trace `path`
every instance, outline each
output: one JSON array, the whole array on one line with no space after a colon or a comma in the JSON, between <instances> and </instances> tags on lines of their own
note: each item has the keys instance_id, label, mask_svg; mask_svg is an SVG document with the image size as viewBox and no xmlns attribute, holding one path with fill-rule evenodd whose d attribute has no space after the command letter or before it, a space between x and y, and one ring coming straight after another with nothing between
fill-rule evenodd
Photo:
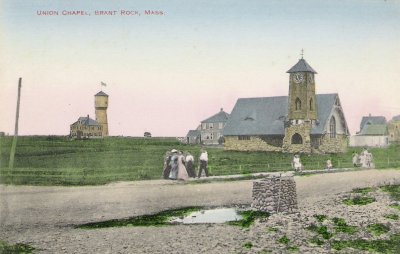
<instances>
[{"instance_id":1,"label":"path","mask_svg":"<svg viewBox=\"0 0 400 254\"><path fill-rule=\"evenodd\" d=\"M234 181L222 181L198 184L186 184L163 180L153 181L121 182L100 186L66 187L16 186L0 186L0 213L1 225L0 239L16 242L22 241L29 242L33 239L41 241L40 235L46 236L53 231L63 235L63 230L72 230L68 225L94 221L128 217L142 214L151 213L172 208L191 206L228 206L236 204L251 204L252 180ZM360 171L335 173L307 176L296 176L297 190L299 206L305 203L316 202L322 198L342 192L349 191L354 188L377 185L400 179L400 170L366 170ZM54 244L50 240L49 244Z\"/></svg>"}]
</instances>

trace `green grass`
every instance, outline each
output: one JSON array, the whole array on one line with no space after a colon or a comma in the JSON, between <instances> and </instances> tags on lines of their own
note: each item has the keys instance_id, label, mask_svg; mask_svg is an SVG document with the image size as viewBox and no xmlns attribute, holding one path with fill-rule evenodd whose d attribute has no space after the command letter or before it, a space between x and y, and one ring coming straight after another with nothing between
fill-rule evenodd
<instances>
[{"instance_id":1,"label":"green grass","mask_svg":"<svg viewBox=\"0 0 400 254\"><path fill-rule=\"evenodd\" d=\"M384 216L385 218L393 220L398 220L399 219L399 215L395 214L388 214Z\"/></svg>"},{"instance_id":2,"label":"green grass","mask_svg":"<svg viewBox=\"0 0 400 254\"><path fill-rule=\"evenodd\" d=\"M198 211L202 208L198 207L188 207L184 208L162 211L162 212L150 215L145 215L133 217L125 219L117 219L99 222L88 223L76 226L77 228L86 229L93 229L114 227L137 226L158 226L175 225L168 222L171 219L175 217L183 217L193 212Z\"/></svg>"},{"instance_id":3,"label":"green grass","mask_svg":"<svg viewBox=\"0 0 400 254\"><path fill-rule=\"evenodd\" d=\"M317 225L313 224L306 228L307 229L318 234L319 235L324 239L327 240L333 237L333 233L328 230L327 226L321 225L323 226L319 226Z\"/></svg>"},{"instance_id":4,"label":"green grass","mask_svg":"<svg viewBox=\"0 0 400 254\"><path fill-rule=\"evenodd\" d=\"M283 245L288 245L290 243L290 239L285 235L284 236L279 239L278 238L278 243L285 244Z\"/></svg>"},{"instance_id":5,"label":"green grass","mask_svg":"<svg viewBox=\"0 0 400 254\"><path fill-rule=\"evenodd\" d=\"M244 211L238 211L239 215L241 215L243 219L242 220L226 222L228 223L226 224L238 226L245 228L249 228L253 223L256 219L261 218L266 218L270 216L270 214L266 212L250 210L246 210Z\"/></svg>"},{"instance_id":6,"label":"green grass","mask_svg":"<svg viewBox=\"0 0 400 254\"><path fill-rule=\"evenodd\" d=\"M356 197L349 199L347 199L343 200L343 203L347 205L366 205L376 201L374 197L360 196L356 196Z\"/></svg>"},{"instance_id":7,"label":"green grass","mask_svg":"<svg viewBox=\"0 0 400 254\"><path fill-rule=\"evenodd\" d=\"M375 191L375 188L371 187L367 187L365 188L357 188L352 190L353 193L365 194L364 195L369 193Z\"/></svg>"},{"instance_id":8,"label":"green grass","mask_svg":"<svg viewBox=\"0 0 400 254\"><path fill-rule=\"evenodd\" d=\"M336 250L342 250L346 248L352 248L367 251L374 253L380 253L395 254L400 253L400 234L390 235L390 238L387 240L370 240L370 241L362 239L353 240L345 241L333 241L331 244L332 248Z\"/></svg>"},{"instance_id":9,"label":"green grass","mask_svg":"<svg viewBox=\"0 0 400 254\"><path fill-rule=\"evenodd\" d=\"M376 224L372 224L367 226L367 230L373 234L373 235L378 236L379 236L390 231L390 228L387 226L383 224L378 223Z\"/></svg>"},{"instance_id":10,"label":"green grass","mask_svg":"<svg viewBox=\"0 0 400 254\"><path fill-rule=\"evenodd\" d=\"M357 232L358 231L357 227L347 225L346 221L342 218L335 217L331 219L333 223L334 227L332 232L329 230L327 226L321 224L323 221L328 219L328 217L324 215L315 215L313 216L317 218L318 222L319 225L315 224L311 224L310 226L305 229L307 229L313 232L317 233L317 235L313 237L313 238L308 241L311 243L319 246L324 245L325 241L329 241L335 234L340 233L353 234Z\"/></svg>"},{"instance_id":11,"label":"green grass","mask_svg":"<svg viewBox=\"0 0 400 254\"><path fill-rule=\"evenodd\" d=\"M334 224L335 232L340 232L349 234L353 234L357 232L358 230L356 226L351 226L347 225L346 221L342 218L340 218L334 217L332 220Z\"/></svg>"},{"instance_id":12,"label":"green grass","mask_svg":"<svg viewBox=\"0 0 400 254\"><path fill-rule=\"evenodd\" d=\"M325 215L319 215L316 214L312 216L316 218L318 222L322 222L327 219L327 216Z\"/></svg>"},{"instance_id":13,"label":"green grass","mask_svg":"<svg viewBox=\"0 0 400 254\"><path fill-rule=\"evenodd\" d=\"M299 251L299 247L292 245L291 246L291 242L289 238L285 235L283 236L277 240L278 243L286 245L286 250L290 252L297 252Z\"/></svg>"},{"instance_id":14,"label":"green grass","mask_svg":"<svg viewBox=\"0 0 400 254\"><path fill-rule=\"evenodd\" d=\"M117 181L124 181L154 179L160 179L162 173L163 159L165 152L174 148L192 153L196 157L195 168L201 147L182 144L173 138L147 138L113 137L101 139L79 140L70 140L66 137L60 136L22 136L18 138L14 168L11 172L7 169L12 138L7 136L0 138L0 183L13 184L46 185L93 185L104 184ZM224 151L222 148L206 148L209 155L209 169L212 175L247 174L261 172L271 172L291 170L292 155L287 153L265 152L252 152ZM352 148L346 154L312 155L302 155L301 160L306 169L320 169L324 167L326 159L330 158L336 167L351 167ZM377 168L400 167L400 146L391 146L387 149L377 148L371 149Z\"/></svg>"},{"instance_id":15,"label":"green grass","mask_svg":"<svg viewBox=\"0 0 400 254\"><path fill-rule=\"evenodd\" d=\"M313 238L309 240L309 242L318 246L322 246L325 242L325 241L321 239L317 236L313 237Z\"/></svg>"},{"instance_id":16,"label":"green grass","mask_svg":"<svg viewBox=\"0 0 400 254\"><path fill-rule=\"evenodd\" d=\"M400 205L398 204L394 204L396 205L391 205L389 206L395 209L400 210Z\"/></svg>"},{"instance_id":17,"label":"green grass","mask_svg":"<svg viewBox=\"0 0 400 254\"><path fill-rule=\"evenodd\" d=\"M251 242L247 242L243 244L243 247L249 249L250 249L254 246L253 245Z\"/></svg>"},{"instance_id":18,"label":"green grass","mask_svg":"<svg viewBox=\"0 0 400 254\"><path fill-rule=\"evenodd\" d=\"M393 200L400 201L400 185L385 185L387 186L382 186L381 189L382 190L385 192L389 193L389 194Z\"/></svg>"},{"instance_id":19,"label":"green grass","mask_svg":"<svg viewBox=\"0 0 400 254\"><path fill-rule=\"evenodd\" d=\"M7 242L1 241L0 242L0 253L5 254L18 254L23 253L25 254L34 253L35 248L27 244L21 243L17 243L13 245L8 244Z\"/></svg>"}]
</instances>

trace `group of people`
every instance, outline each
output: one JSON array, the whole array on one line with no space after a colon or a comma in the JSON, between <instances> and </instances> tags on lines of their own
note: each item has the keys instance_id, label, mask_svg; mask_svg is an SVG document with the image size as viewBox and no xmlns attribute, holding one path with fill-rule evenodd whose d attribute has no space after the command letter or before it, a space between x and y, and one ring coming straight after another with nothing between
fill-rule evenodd
<instances>
[{"instance_id":1,"label":"group of people","mask_svg":"<svg viewBox=\"0 0 400 254\"><path fill-rule=\"evenodd\" d=\"M371 153L365 148L360 154L360 155L356 152L353 153L353 159L352 157L353 166L355 167L370 168L374 168L373 159L372 153Z\"/></svg>"},{"instance_id":2,"label":"group of people","mask_svg":"<svg viewBox=\"0 0 400 254\"><path fill-rule=\"evenodd\" d=\"M194 163L194 157L190 153L186 152L179 151L175 149L170 150L172 151L167 151L164 157L164 161L163 176L164 179L179 180L188 180L190 176L195 179L196 175ZM206 176L208 177L208 155L206 150L202 150L199 159L199 165L200 163L199 171L197 177L200 178L204 170Z\"/></svg>"},{"instance_id":3,"label":"group of people","mask_svg":"<svg viewBox=\"0 0 400 254\"><path fill-rule=\"evenodd\" d=\"M374 168L373 158L372 153L371 153L365 148L360 154L360 155L356 152L354 152L352 158L352 162L354 167L370 168ZM300 156L296 154L293 158L292 163L292 168L296 171L302 171L304 167L303 166L300 160ZM325 169L329 170L333 168L333 164L331 160L332 159L327 159Z\"/></svg>"},{"instance_id":4,"label":"group of people","mask_svg":"<svg viewBox=\"0 0 400 254\"><path fill-rule=\"evenodd\" d=\"M300 156L297 154L295 155L294 156L292 162L292 167L296 172L300 172L304 170L304 166L302 164L300 160ZM325 169L329 170L333 168L333 165L331 160L329 158L326 162L326 164Z\"/></svg>"}]
</instances>

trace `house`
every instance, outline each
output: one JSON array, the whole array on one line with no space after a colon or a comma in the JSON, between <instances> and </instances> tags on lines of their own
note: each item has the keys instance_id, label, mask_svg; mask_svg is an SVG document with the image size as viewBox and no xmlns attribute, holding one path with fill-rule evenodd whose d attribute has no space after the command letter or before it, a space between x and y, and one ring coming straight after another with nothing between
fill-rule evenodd
<instances>
[{"instance_id":1,"label":"house","mask_svg":"<svg viewBox=\"0 0 400 254\"><path fill-rule=\"evenodd\" d=\"M228 119L229 119L229 114L222 110L224 109L222 107L219 112L212 116L202 121L201 120L200 139L201 143L202 143L206 145L217 145L223 143L223 136L222 132Z\"/></svg>"},{"instance_id":2,"label":"house","mask_svg":"<svg viewBox=\"0 0 400 254\"><path fill-rule=\"evenodd\" d=\"M108 130L107 110L108 106L108 95L102 91L101 91L94 95L95 99L95 110L96 120L90 119L88 114L87 117L79 117L77 121L70 125L70 137L79 139L84 138L94 138L92 137L99 138L106 137L109 135Z\"/></svg>"},{"instance_id":3,"label":"house","mask_svg":"<svg viewBox=\"0 0 400 254\"><path fill-rule=\"evenodd\" d=\"M186 136L186 143L189 144L200 144L201 138L200 126L195 130L189 130L189 131Z\"/></svg>"},{"instance_id":4,"label":"house","mask_svg":"<svg viewBox=\"0 0 400 254\"><path fill-rule=\"evenodd\" d=\"M388 133L389 143L395 143L399 144L400 142L400 115L396 115L398 116L394 116L388 123Z\"/></svg>"},{"instance_id":5,"label":"house","mask_svg":"<svg viewBox=\"0 0 400 254\"><path fill-rule=\"evenodd\" d=\"M365 126L368 125L376 125L374 124L381 125L386 125L387 123L386 118L383 116L373 116L370 114L367 116L363 116L360 125L360 129L359 133L361 133Z\"/></svg>"},{"instance_id":6,"label":"house","mask_svg":"<svg viewBox=\"0 0 400 254\"><path fill-rule=\"evenodd\" d=\"M234 107L223 131L225 139L225 150L255 151L271 151L297 153L308 153L315 152L334 153L345 152L347 148L349 132L338 94L316 94L314 75L318 73L302 58L289 70L289 92L288 96L248 98L239 98Z\"/></svg>"},{"instance_id":7,"label":"house","mask_svg":"<svg viewBox=\"0 0 400 254\"><path fill-rule=\"evenodd\" d=\"M70 125L70 137L73 138L77 139L88 138L99 138L103 137L103 127L96 121L92 119L91 119L88 114L87 117L79 117L77 121Z\"/></svg>"},{"instance_id":8,"label":"house","mask_svg":"<svg viewBox=\"0 0 400 254\"><path fill-rule=\"evenodd\" d=\"M368 116L363 116L360 125L360 130L357 134L350 137L349 145L357 147L384 147L388 146L388 139L387 122L385 116L373 116L372 117L370 113Z\"/></svg>"},{"instance_id":9,"label":"house","mask_svg":"<svg viewBox=\"0 0 400 254\"><path fill-rule=\"evenodd\" d=\"M367 124L369 125L365 125L361 132L360 132L355 135L350 137L350 146L361 147L384 147L388 146L389 142L388 133L386 124Z\"/></svg>"}]
</instances>

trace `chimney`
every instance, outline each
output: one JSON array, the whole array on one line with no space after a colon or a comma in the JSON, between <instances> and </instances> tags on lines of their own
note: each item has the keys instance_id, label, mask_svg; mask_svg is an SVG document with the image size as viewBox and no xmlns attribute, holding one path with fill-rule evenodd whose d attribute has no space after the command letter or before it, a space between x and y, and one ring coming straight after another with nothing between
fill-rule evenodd
<instances>
[{"instance_id":1,"label":"chimney","mask_svg":"<svg viewBox=\"0 0 400 254\"><path fill-rule=\"evenodd\" d=\"M223 108L220 108L221 113L223 110Z\"/></svg>"}]
</instances>

